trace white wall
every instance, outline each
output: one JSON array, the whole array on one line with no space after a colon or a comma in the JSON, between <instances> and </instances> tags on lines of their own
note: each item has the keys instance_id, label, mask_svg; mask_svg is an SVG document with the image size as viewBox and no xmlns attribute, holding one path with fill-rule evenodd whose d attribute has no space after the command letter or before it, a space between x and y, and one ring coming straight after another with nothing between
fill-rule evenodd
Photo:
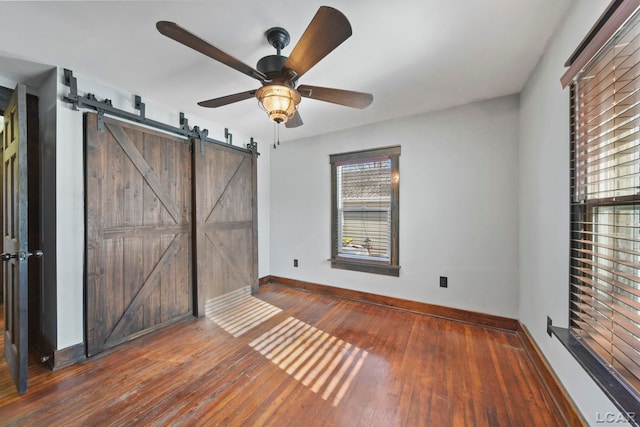
<instances>
[{"instance_id":1,"label":"white wall","mask_svg":"<svg viewBox=\"0 0 640 427\"><path fill-rule=\"evenodd\" d=\"M258 244L259 277L269 276L270 272L270 209L269 205L270 201L270 161L272 149L269 141L259 141L258 147L260 155L258 158Z\"/></svg>"},{"instance_id":2,"label":"white wall","mask_svg":"<svg viewBox=\"0 0 640 427\"><path fill-rule=\"evenodd\" d=\"M285 143L271 153L271 253L270 274L317 283L514 318L518 316L518 172L518 96L510 96L422 115L394 120L331 134ZM330 255L330 154L401 144L400 169L400 278L331 268L327 259ZM439 275L449 276L449 288L439 288ZM293 268L293 258L299 259L299 268Z\"/></svg>"},{"instance_id":3,"label":"white wall","mask_svg":"<svg viewBox=\"0 0 640 427\"><path fill-rule=\"evenodd\" d=\"M611 403L557 340L546 335L546 316L550 315L555 325L567 327L568 321L569 218L569 89L562 90L559 80L564 71L564 63L606 7L608 1L576 0L554 36L546 53L530 78L521 96L520 131L520 184L519 188L520 222L520 320L528 328L585 417L594 424L608 412L618 413Z\"/></svg>"},{"instance_id":4,"label":"white wall","mask_svg":"<svg viewBox=\"0 0 640 427\"><path fill-rule=\"evenodd\" d=\"M57 253L65 256L58 255L57 274L57 304L58 308L57 327L57 348L61 349L83 342L83 305L84 215L83 141L82 112L73 110L61 98L68 93L69 89L63 85L63 70L59 68L57 126L56 178L57 198ZM265 275L269 256L262 256L269 244L268 213L268 192L269 178L268 174L269 152L268 143L259 144L259 150L263 153L258 159L258 178L259 244L261 255L259 270L260 274ZM107 98L112 100L114 107L135 113L133 94L124 92L95 81L77 74L79 94L94 93L100 100ZM140 94L146 106L146 117L175 126L179 128L179 111L144 98L144 94ZM197 125L202 129L208 129L210 138L224 141L224 126L193 116L187 116L190 126ZM233 145L245 146L249 141L249 136L233 134Z\"/></svg>"},{"instance_id":5,"label":"white wall","mask_svg":"<svg viewBox=\"0 0 640 427\"><path fill-rule=\"evenodd\" d=\"M53 343L59 350L83 342L84 321L83 312L84 236L84 184L82 124L82 115L60 99L69 92L62 84L63 78L62 69L58 70L58 88L55 167L56 178L56 218L57 294L57 342Z\"/></svg>"}]
</instances>

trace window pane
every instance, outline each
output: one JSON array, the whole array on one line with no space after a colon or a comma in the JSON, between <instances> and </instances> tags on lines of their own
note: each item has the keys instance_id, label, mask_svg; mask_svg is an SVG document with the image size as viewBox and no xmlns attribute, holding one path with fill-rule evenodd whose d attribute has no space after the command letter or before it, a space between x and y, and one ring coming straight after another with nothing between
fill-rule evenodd
<instances>
[{"instance_id":1,"label":"window pane","mask_svg":"<svg viewBox=\"0 0 640 427\"><path fill-rule=\"evenodd\" d=\"M380 260L389 261L389 223L389 211L355 210L357 211L343 211L341 228L342 232L341 240L342 244L338 251L342 255L349 255L368 256L375 257Z\"/></svg>"},{"instance_id":2,"label":"window pane","mask_svg":"<svg viewBox=\"0 0 640 427\"><path fill-rule=\"evenodd\" d=\"M376 159L376 160L345 164L337 166L338 214L338 227L339 235L337 251L339 255L364 258L372 258L378 261L389 261L390 240L391 176L391 159Z\"/></svg>"},{"instance_id":3,"label":"window pane","mask_svg":"<svg viewBox=\"0 0 640 427\"><path fill-rule=\"evenodd\" d=\"M399 192L400 174L399 157L401 153L401 146L390 146L365 150L333 154L329 156L331 170L331 267L336 268L398 277L400 273L399 254L399 209L400 203Z\"/></svg>"},{"instance_id":4,"label":"window pane","mask_svg":"<svg viewBox=\"0 0 640 427\"><path fill-rule=\"evenodd\" d=\"M572 170L571 275L570 279L571 299L571 330L582 337L585 343L633 387L640 392L640 17L636 14L625 26L600 52L577 78L572 87Z\"/></svg>"}]
</instances>

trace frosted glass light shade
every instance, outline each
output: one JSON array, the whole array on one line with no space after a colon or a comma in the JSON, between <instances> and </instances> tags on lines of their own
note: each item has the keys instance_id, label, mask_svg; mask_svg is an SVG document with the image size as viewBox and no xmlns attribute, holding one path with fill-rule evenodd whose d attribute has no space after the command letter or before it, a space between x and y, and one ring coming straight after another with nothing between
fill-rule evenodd
<instances>
[{"instance_id":1,"label":"frosted glass light shade","mask_svg":"<svg viewBox=\"0 0 640 427\"><path fill-rule=\"evenodd\" d=\"M296 90L284 85L270 84L257 89L256 96L262 109L266 111L273 122L278 123L284 123L294 115L301 98L299 94Z\"/></svg>"}]
</instances>

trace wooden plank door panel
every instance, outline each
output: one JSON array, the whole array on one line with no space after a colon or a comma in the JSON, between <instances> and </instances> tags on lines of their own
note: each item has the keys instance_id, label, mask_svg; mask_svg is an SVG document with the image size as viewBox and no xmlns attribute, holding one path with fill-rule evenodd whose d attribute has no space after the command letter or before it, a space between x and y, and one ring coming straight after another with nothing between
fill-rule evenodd
<instances>
[{"instance_id":1,"label":"wooden plank door panel","mask_svg":"<svg viewBox=\"0 0 640 427\"><path fill-rule=\"evenodd\" d=\"M257 262L256 159L252 154L239 151L228 147L198 142L194 150L195 238L197 278L197 315L204 315L206 303L223 295L245 288L253 292L257 291Z\"/></svg>"},{"instance_id":2,"label":"wooden plank door panel","mask_svg":"<svg viewBox=\"0 0 640 427\"><path fill-rule=\"evenodd\" d=\"M15 89L4 116L3 151L3 252L14 254L20 251L28 252L28 218L27 127L27 101L26 86L21 84ZM4 292L5 296L4 323L4 355L19 394L27 392L28 336L28 259L12 258L4 266Z\"/></svg>"},{"instance_id":3,"label":"wooden plank door panel","mask_svg":"<svg viewBox=\"0 0 640 427\"><path fill-rule=\"evenodd\" d=\"M191 244L191 159L187 142L178 138L114 120L106 119L104 132L98 132L96 114L87 114L85 119L86 149L87 270L86 295L87 355L93 355L147 332L192 314Z\"/></svg>"}]
</instances>

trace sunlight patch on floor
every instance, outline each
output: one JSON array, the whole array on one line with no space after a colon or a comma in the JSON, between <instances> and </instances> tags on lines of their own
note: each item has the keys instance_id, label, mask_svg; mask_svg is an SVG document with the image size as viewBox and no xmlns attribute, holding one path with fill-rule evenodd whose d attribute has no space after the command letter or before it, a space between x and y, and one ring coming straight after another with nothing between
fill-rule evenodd
<instances>
[{"instance_id":1,"label":"sunlight patch on floor","mask_svg":"<svg viewBox=\"0 0 640 427\"><path fill-rule=\"evenodd\" d=\"M283 310L252 296L244 296L242 292L236 292L235 299L233 295L227 295L210 300L205 305L205 312L206 316L227 332L235 337L239 336L259 325Z\"/></svg>"},{"instance_id":2,"label":"sunlight patch on floor","mask_svg":"<svg viewBox=\"0 0 640 427\"><path fill-rule=\"evenodd\" d=\"M266 357L279 367L326 400L331 401L333 406L337 406L347 391L351 383L361 368L368 352L290 316L285 320L253 341L249 345Z\"/></svg>"}]
</instances>

